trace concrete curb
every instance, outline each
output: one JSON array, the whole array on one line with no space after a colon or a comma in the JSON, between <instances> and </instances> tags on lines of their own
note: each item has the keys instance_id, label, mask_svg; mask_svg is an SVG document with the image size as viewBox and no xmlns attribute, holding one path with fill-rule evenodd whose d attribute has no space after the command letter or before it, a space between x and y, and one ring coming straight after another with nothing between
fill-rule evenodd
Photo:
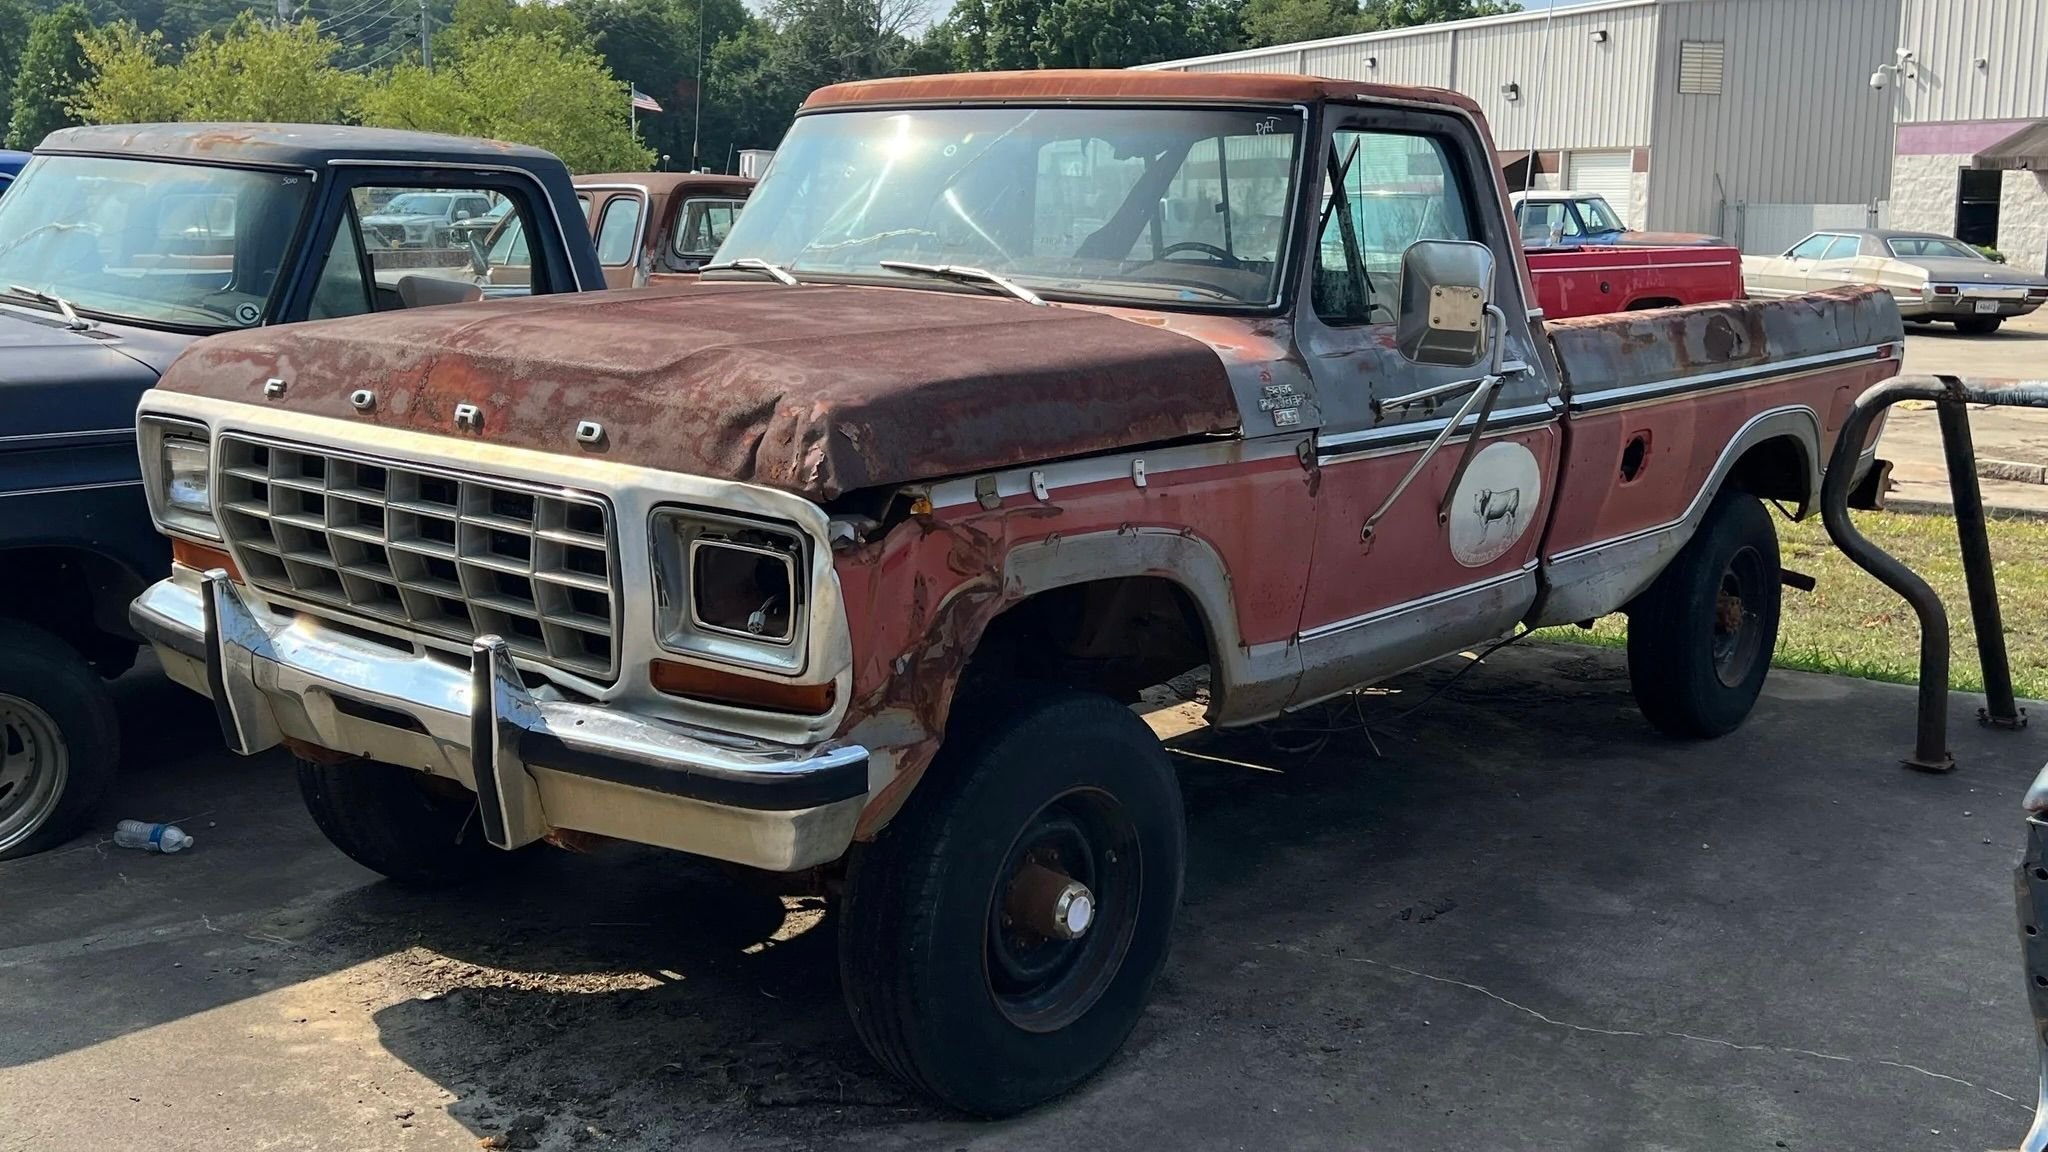
<instances>
[{"instance_id":1,"label":"concrete curb","mask_svg":"<svg viewBox=\"0 0 2048 1152\"><path fill-rule=\"evenodd\" d=\"M1918 515L1937 515L1953 517L1954 509L1951 503L1943 501L1905 499L1886 497L1884 511ZM1988 520L2013 520L2048 521L2048 510L2007 507L1987 505L1985 511Z\"/></svg>"},{"instance_id":2,"label":"concrete curb","mask_svg":"<svg viewBox=\"0 0 2048 1152\"><path fill-rule=\"evenodd\" d=\"M2030 484L2048 484L2048 465L1979 458L1975 470L1978 477Z\"/></svg>"}]
</instances>

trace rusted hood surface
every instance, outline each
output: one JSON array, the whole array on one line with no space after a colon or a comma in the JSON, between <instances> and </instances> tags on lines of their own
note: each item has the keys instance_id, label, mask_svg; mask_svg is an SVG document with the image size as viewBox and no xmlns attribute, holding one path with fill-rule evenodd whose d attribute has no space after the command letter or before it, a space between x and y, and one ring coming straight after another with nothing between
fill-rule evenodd
<instances>
[{"instance_id":1,"label":"rusted hood surface","mask_svg":"<svg viewBox=\"0 0 2048 1152\"><path fill-rule=\"evenodd\" d=\"M1239 419L1223 364L1212 348L1187 336L1080 308L1036 307L1015 300L931 291L722 282L434 308L228 334L202 341L171 367L160 387L369 424L477 438L488 442L758 483L821 499L865 487L981 471L1234 429ZM578 445L574 429L585 419L602 423L606 438L596 447ZM481 430L458 431L454 409L465 402L482 408ZM352 405L351 392L367 387L376 395L367 413ZM265 399L264 383L274 376L288 382L283 398Z\"/></svg>"}]
</instances>

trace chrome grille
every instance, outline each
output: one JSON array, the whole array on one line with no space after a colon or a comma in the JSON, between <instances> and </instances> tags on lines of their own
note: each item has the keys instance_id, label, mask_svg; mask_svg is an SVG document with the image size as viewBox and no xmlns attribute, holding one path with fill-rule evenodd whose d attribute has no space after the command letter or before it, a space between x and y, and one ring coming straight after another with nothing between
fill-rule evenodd
<instances>
[{"instance_id":1,"label":"chrome grille","mask_svg":"<svg viewBox=\"0 0 2048 1152\"><path fill-rule=\"evenodd\" d=\"M608 506L595 496L489 480L409 464L343 455L223 434L219 447L218 508L225 537L247 579L256 586L309 604L465 643L479 635L496 633L519 655L587 676L611 679L617 672L618 604Z\"/></svg>"}]
</instances>

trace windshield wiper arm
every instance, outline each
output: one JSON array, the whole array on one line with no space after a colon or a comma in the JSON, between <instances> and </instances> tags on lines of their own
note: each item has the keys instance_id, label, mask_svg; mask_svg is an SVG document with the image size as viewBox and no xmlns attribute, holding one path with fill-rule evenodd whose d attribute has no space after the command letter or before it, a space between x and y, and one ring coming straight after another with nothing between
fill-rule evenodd
<instances>
[{"instance_id":1,"label":"windshield wiper arm","mask_svg":"<svg viewBox=\"0 0 2048 1152\"><path fill-rule=\"evenodd\" d=\"M801 282L784 267L758 258L744 257L724 262L702 265L700 272L736 270L762 273L787 286L796 286Z\"/></svg>"},{"instance_id":2,"label":"windshield wiper arm","mask_svg":"<svg viewBox=\"0 0 2048 1152\"><path fill-rule=\"evenodd\" d=\"M957 265L937 265L895 260L878 261L880 267L894 271L918 274L958 282L992 287L1034 306L1047 307L1048 303L1034 292L999 274L983 268Z\"/></svg>"},{"instance_id":3,"label":"windshield wiper arm","mask_svg":"<svg viewBox=\"0 0 2048 1152\"><path fill-rule=\"evenodd\" d=\"M54 308L63 316L67 328L74 331L88 331L95 327L94 322L81 316L70 302L58 295L10 283L6 290L10 294L42 303Z\"/></svg>"}]
</instances>

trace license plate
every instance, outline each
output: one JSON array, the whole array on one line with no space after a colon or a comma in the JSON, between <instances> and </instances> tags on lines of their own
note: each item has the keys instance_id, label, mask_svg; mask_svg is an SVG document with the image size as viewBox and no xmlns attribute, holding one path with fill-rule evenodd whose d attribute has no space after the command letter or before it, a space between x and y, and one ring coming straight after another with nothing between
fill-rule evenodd
<instances>
[{"instance_id":1,"label":"license plate","mask_svg":"<svg viewBox=\"0 0 2048 1152\"><path fill-rule=\"evenodd\" d=\"M1994 300L1977 300L1974 305L1974 311L1979 314L1996 314L1999 309L1999 303Z\"/></svg>"}]
</instances>

